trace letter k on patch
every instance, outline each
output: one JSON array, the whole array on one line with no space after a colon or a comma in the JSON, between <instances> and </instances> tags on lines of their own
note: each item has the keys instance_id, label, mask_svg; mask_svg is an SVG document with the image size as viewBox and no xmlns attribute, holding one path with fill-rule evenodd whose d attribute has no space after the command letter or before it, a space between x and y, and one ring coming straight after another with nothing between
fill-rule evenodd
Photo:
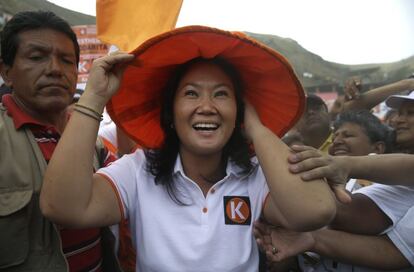
<instances>
[{"instance_id":1,"label":"letter k on patch","mask_svg":"<svg viewBox=\"0 0 414 272\"><path fill-rule=\"evenodd\" d=\"M224 204L224 208L225 224L230 225L251 225L251 210L249 197L245 196L223 196Z\"/></svg>"}]
</instances>

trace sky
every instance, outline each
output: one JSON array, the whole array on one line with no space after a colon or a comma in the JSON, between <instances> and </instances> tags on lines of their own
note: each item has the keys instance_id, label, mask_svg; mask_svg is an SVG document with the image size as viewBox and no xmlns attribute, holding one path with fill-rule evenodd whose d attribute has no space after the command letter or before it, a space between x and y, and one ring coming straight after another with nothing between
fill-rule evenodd
<instances>
[{"instance_id":1,"label":"sky","mask_svg":"<svg viewBox=\"0 0 414 272\"><path fill-rule=\"evenodd\" d=\"M233 30L275 35L281 37L294 39L307 50L320 56L325 60L345 64L385 63L398 61L414 55L414 0L252 0L183 0L183 5L176 26L194 25L194 24L211 26L227 30ZM95 15L95 0L47 0L66 8L87 14Z\"/></svg>"}]
</instances>

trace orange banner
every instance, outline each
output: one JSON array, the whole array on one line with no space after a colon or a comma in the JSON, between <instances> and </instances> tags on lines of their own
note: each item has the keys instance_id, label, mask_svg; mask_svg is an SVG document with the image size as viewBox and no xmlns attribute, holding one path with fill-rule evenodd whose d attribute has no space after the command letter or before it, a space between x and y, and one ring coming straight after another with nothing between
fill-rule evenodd
<instances>
[{"instance_id":1,"label":"orange banner","mask_svg":"<svg viewBox=\"0 0 414 272\"><path fill-rule=\"evenodd\" d=\"M86 84L88 77L89 71L92 65L92 61L107 54L109 49L109 46L100 42L97 38L96 33L96 25L81 25L79 26L73 26L72 28L76 34L77 38L80 48L80 59L78 67L78 86L83 89L82 87Z\"/></svg>"},{"instance_id":2,"label":"orange banner","mask_svg":"<svg viewBox=\"0 0 414 272\"><path fill-rule=\"evenodd\" d=\"M134 49L144 41L151 37L174 28L182 5L182 0L96 0L96 14L98 34L98 38L103 42L110 44L116 45L120 50L128 52Z\"/></svg>"}]
</instances>

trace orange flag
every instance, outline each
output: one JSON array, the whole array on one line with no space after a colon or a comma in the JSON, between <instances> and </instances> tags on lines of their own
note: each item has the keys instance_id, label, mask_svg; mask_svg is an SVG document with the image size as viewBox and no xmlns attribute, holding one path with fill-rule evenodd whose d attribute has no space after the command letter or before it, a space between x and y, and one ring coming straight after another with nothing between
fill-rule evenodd
<instances>
[{"instance_id":1,"label":"orange flag","mask_svg":"<svg viewBox=\"0 0 414 272\"><path fill-rule=\"evenodd\" d=\"M96 0L97 35L102 42L116 45L120 50L128 52L134 49L144 41L151 37L174 28L182 5L182 0Z\"/></svg>"}]
</instances>

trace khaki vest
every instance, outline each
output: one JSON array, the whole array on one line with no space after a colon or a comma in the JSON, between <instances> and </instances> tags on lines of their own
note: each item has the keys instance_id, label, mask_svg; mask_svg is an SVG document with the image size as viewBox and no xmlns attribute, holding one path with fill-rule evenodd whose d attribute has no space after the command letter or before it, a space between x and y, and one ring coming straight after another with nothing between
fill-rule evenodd
<instances>
[{"instance_id":1,"label":"khaki vest","mask_svg":"<svg viewBox=\"0 0 414 272\"><path fill-rule=\"evenodd\" d=\"M67 264L62 252L60 237L56 226L40 214L39 199L43 175L47 165L42 153L29 128L23 128L16 131L12 118L7 115L6 110L0 103L0 270L4 269L8 271L68 271ZM113 258L112 251L110 248L110 257L104 255L104 264L108 262L116 266L105 270L112 271L118 270ZM103 239L103 245L112 244L107 239ZM96 158L93 166L97 166ZM108 229L103 232L109 234Z\"/></svg>"}]
</instances>

